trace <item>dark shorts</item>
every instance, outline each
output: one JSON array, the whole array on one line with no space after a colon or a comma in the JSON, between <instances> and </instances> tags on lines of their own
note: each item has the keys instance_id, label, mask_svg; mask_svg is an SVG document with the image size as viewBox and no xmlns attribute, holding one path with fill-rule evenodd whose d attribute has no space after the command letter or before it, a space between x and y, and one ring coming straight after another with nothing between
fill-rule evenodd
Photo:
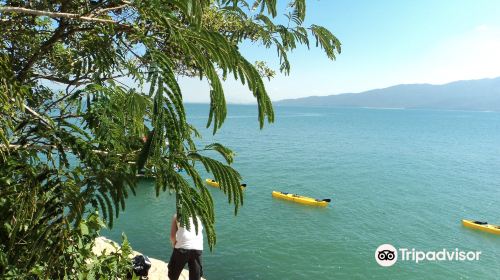
<instances>
[{"instance_id":1,"label":"dark shorts","mask_svg":"<svg viewBox=\"0 0 500 280\"><path fill-rule=\"evenodd\" d=\"M187 262L189 269L189 280L199 280L203 276L202 261L202 257L201 259L202 252L201 250L197 250L179 249L175 248L172 253L170 260L168 264L168 276L170 280L177 280L179 277Z\"/></svg>"}]
</instances>

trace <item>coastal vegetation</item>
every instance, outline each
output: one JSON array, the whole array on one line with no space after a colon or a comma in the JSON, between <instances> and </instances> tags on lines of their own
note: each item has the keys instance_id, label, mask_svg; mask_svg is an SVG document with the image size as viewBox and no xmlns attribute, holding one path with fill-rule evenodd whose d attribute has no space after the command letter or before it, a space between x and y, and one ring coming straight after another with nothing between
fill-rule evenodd
<instances>
[{"instance_id":1,"label":"coastal vegetation","mask_svg":"<svg viewBox=\"0 0 500 280\"><path fill-rule=\"evenodd\" d=\"M102 227L113 225L114 220L125 207L127 198L135 192L137 173L145 168L155 176L156 195L168 191L176 196L177 211L186 216L198 215L204 223L210 248L216 244L214 204L212 198L199 173L199 167L211 172L237 213L243 202L239 173L230 166L234 155L230 149L217 142L200 148L194 142L201 134L188 123L178 76L200 77L210 84L210 109L207 127L212 127L214 134L222 125L226 116L226 104L222 84L229 76L246 85L257 101L259 125L275 120L272 105L262 80L274 76L275 72L262 61L250 62L240 52L238 46L245 41L257 46L276 49L280 72L288 74L291 66L286 54L300 45L314 44L323 49L330 60L340 52L340 42L329 30L314 24L305 26L306 0L290 1L284 9L285 16L278 16L278 4L276 0L238 1L161 0L141 1L108 0L88 1L63 0L59 1L0 1L0 184L0 275L4 278L84 279L124 277L129 269L127 256L131 250L125 237L121 252L98 258L91 253L92 244ZM179 168L186 170L185 176L175 171ZM224 161L218 160L212 152L220 154Z\"/></svg>"}]
</instances>

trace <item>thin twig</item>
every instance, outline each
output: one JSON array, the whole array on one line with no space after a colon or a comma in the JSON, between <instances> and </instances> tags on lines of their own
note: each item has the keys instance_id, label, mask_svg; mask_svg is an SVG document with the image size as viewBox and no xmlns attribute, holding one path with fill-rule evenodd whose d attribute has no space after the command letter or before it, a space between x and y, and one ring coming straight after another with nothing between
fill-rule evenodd
<instances>
[{"instance_id":1,"label":"thin twig","mask_svg":"<svg viewBox=\"0 0 500 280\"><path fill-rule=\"evenodd\" d=\"M38 59L40 55L44 52L45 52L54 44L59 40L64 37L70 34L71 30L66 33L64 32L65 26L64 24L60 24L51 37L41 45L37 51L30 58L27 63L19 73L18 72L17 79L18 81L23 82L27 76L28 72ZM2 8L3 7L0 7L0 12Z\"/></svg>"},{"instance_id":2,"label":"thin twig","mask_svg":"<svg viewBox=\"0 0 500 280\"><path fill-rule=\"evenodd\" d=\"M99 10L93 12L92 14L101 14L106 13L108 12L122 9L130 5L128 4L121 4L123 5L112 7L106 8Z\"/></svg>"}]
</instances>

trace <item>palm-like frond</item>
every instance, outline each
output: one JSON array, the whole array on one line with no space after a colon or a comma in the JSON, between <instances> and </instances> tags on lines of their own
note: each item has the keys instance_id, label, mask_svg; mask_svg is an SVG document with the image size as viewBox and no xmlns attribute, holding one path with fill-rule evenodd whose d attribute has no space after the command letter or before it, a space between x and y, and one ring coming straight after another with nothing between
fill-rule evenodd
<instances>
[{"instance_id":1,"label":"palm-like frond","mask_svg":"<svg viewBox=\"0 0 500 280\"><path fill-rule=\"evenodd\" d=\"M156 177L155 186L157 195L166 190L176 194L176 209L182 217L199 216L205 227L210 248L216 243L214 203L198 170L200 165L213 175L237 213L244 199L240 186L241 175L230 166L234 159L234 153L222 144L214 143L198 149L194 138L202 136L188 121L183 101L183 93L177 79L179 75L197 76L209 82L210 109L207 124L216 133L221 127L227 115L223 81L230 76L244 84L257 100L259 125L274 121L274 111L262 79L273 75L273 70L258 72L265 67L261 62L258 69L239 52L238 45L245 40L261 44L267 48L276 48L282 73L288 74L291 69L287 54L301 44L309 46L309 34L332 60L340 51L340 42L329 30L317 25L303 26L306 13L305 0L293 0L288 7L289 24L275 24L278 13L277 0L257 0L250 3L243 0L152 0L148 1L66 1L62 3L22 1L3 1L0 5L0 29L4 31L0 43L0 163L0 208L2 214L0 218L0 274L15 266L25 278L61 278L74 272L75 267L87 272L86 259L90 251L83 245L95 237L100 226L95 217L97 210L111 227L130 194L135 194L136 172L146 169ZM225 163L205 155L205 151L216 151ZM176 166L186 170L187 178L175 171ZM147 142L141 140L147 133Z\"/></svg>"}]
</instances>

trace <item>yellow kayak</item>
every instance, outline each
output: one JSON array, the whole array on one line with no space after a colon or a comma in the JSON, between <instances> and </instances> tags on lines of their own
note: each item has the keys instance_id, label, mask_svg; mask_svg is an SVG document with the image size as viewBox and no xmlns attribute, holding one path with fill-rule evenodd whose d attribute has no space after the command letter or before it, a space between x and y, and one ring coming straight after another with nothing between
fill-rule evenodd
<instances>
[{"instance_id":1,"label":"yellow kayak","mask_svg":"<svg viewBox=\"0 0 500 280\"><path fill-rule=\"evenodd\" d=\"M485 222L470 220L463 219L462 222L462 224L466 227L467 227L484 231L490 233L496 234L500 234L500 226L496 225L492 225Z\"/></svg>"},{"instance_id":2,"label":"yellow kayak","mask_svg":"<svg viewBox=\"0 0 500 280\"><path fill-rule=\"evenodd\" d=\"M205 181L207 185L209 185L213 187L218 188L220 187L218 182L212 179L206 179ZM241 188L244 190L245 189L247 185L245 184L241 184Z\"/></svg>"},{"instance_id":3,"label":"yellow kayak","mask_svg":"<svg viewBox=\"0 0 500 280\"><path fill-rule=\"evenodd\" d=\"M329 199L325 199L321 200L294 194L287 193L283 192L273 191L272 194L273 197L286 200L292 201L298 203L307 205L324 207L328 206L328 205L331 200Z\"/></svg>"}]
</instances>

